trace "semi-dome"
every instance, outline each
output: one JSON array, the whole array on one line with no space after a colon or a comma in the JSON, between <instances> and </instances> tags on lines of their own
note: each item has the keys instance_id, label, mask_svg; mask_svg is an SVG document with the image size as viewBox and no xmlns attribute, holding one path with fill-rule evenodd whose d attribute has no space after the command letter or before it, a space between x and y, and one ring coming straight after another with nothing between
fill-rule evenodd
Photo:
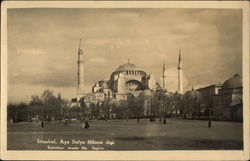
<instances>
[{"instance_id":1,"label":"semi-dome","mask_svg":"<svg viewBox=\"0 0 250 161\"><path fill-rule=\"evenodd\" d=\"M128 63L121 65L115 70L118 71L123 71L132 70L137 71L135 70L140 70L136 65L128 62Z\"/></svg>"},{"instance_id":2,"label":"semi-dome","mask_svg":"<svg viewBox=\"0 0 250 161\"><path fill-rule=\"evenodd\" d=\"M222 88L235 88L242 87L242 79L240 75L239 74L235 74L235 75L227 80L223 83Z\"/></svg>"}]
</instances>

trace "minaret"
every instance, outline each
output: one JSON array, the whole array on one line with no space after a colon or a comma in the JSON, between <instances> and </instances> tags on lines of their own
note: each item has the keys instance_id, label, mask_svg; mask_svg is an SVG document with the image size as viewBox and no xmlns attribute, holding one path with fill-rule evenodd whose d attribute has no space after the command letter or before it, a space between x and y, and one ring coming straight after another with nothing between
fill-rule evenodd
<instances>
[{"instance_id":1,"label":"minaret","mask_svg":"<svg viewBox=\"0 0 250 161\"><path fill-rule=\"evenodd\" d=\"M182 63L181 52L179 49L179 53L178 68L177 66L178 72L178 93L183 94L183 72Z\"/></svg>"},{"instance_id":2,"label":"minaret","mask_svg":"<svg viewBox=\"0 0 250 161\"><path fill-rule=\"evenodd\" d=\"M77 90L77 100L79 101L84 95L84 65L83 50L81 48L81 38L79 42L78 57L78 62L77 60L78 67L78 71L77 75L78 79Z\"/></svg>"},{"instance_id":3,"label":"minaret","mask_svg":"<svg viewBox=\"0 0 250 161\"><path fill-rule=\"evenodd\" d=\"M163 61L163 70L162 77L163 85L163 89L166 90L166 81L165 77L166 79L165 66L165 61Z\"/></svg>"}]
</instances>

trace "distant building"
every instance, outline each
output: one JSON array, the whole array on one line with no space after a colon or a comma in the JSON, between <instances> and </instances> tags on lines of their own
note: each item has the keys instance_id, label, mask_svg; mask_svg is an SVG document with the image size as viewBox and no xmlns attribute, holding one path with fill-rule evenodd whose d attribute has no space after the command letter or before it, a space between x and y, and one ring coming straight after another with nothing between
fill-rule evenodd
<instances>
[{"instance_id":1,"label":"distant building","mask_svg":"<svg viewBox=\"0 0 250 161\"><path fill-rule=\"evenodd\" d=\"M243 94L242 77L238 74L235 74L234 76L224 82L220 91L219 90L219 95L220 99L219 103L217 106L221 109L223 109L221 113L220 113L218 109L219 114L223 114L223 117L224 119L241 121L243 120L243 109L242 111L243 106L243 102L242 98Z\"/></svg>"},{"instance_id":2,"label":"distant building","mask_svg":"<svg viewBox=\"0 0 250 161\"><path fill-rule=\"evenodd\" d=\"M219 90L221 89L222 85L220 84L213 84L215 85L211 85L201 88L200 88L196 90L202 95L203 102L205 106L206 105L207 109L208 108L212 110L210 111L212 116L214 111L212 109L215 105L219 104L220 99L219 96Z\"/></svg>"},{"instance_id":3,"label":"distant building","mask_svg":"<svg viewBox=\"0 0 250 161\"><path fill-rule=\"evenodd\" d=\"M242 97L243 93L242 80L241 76L239 74L235 74L234 76L225 81L222 85L220 84L216 84L197 89L202 95L203 99L203 102L207 107L212 109L212 114L214 118L222 120L227 120L242 121L243 115L242 110L243 104Z\"/></svg>"}]
</instances>

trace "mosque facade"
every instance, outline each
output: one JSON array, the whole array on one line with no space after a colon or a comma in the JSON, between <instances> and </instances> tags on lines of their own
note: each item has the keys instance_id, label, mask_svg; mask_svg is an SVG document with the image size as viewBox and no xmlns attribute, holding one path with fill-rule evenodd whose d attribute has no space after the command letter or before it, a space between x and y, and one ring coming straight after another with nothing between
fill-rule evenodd
<instances>
[{"instance_id":1,"label":"mosque facade","mask_svg":"<svg viewBox=\"0 0 250 161\"><path fill-rule=\"evenodd\" d=\"M134 95L138 95L141 91L148 90L155 90L156 86L156 83L154 75L146 72L142 69L138 68L135 64L133 64L128 61L127 63L119 66L116 70L112 72L109 79L107 80L101 80L96 83L95 84L92 88L92 93L98 93L100 92L104 94L104 97L114 98L117 101L126 100L129 93Z\"/></svg>"},{"instance_id":2,"label":"mosque facade","mask_svg":"<svg viewBox=\"0 0 250 161\"><path fill-rule=\"evenodd\" d=\"M145 70L132 63L128 61L128 62L118 67L113 71L108 79L104 79L97 82L92 86L92 92L85 95L84 100L87 105L94 104L99 104L105 101L105 100L109 100L109 102L117 103L128 100L128 95L132 95L136 97L143 92L144 95L150 96L156 90L157 86L157 81L155 80L155 76L151 73L146 72ZM162 83L161 88L167 92L167 86L165 76L166 78L166 72L165 61L163 64L162 78L163 85ZM177 69L178 69L179 75L178 79L184 79L183 78L182 74L182 67L179 66L182 66L181 55L179 57L179 65ZM183 90L183 85L178 85L178 92L182 94ZM181 80L180 81L176 80L180 83L184 82ZM148 102L144 103L149 106Z\"/></svg>"},{"instance_id":3,"label":"mosque facade","mask_svg":"<svg viewBox=\"0 0 250 161\"><path fill-rule=\"evenodd\" d=\"M77 85L77 98L72 102L73 106L78 105L78 107L83 100L86 105L95 104L99 104L105 101L105 100L109 100L109 102L114 102L118 103L121 101L126 101L128 96L129 95L138 96L142 92L147 95L149 95L156 90L156 85L157 83L153 74L147 72L143 69L132 63L128 62L120 66L113 71L108 79L104 79L99 81L94 84L90 93L85 93L84 80L84 53L81 47L81 39L80 42L78 52L78 58L77 62L78 68L77 76L78 80ZM182 66L181 53L179 53L178 68L177 66L178 74L178 80L176 80L178 83L178 91L181 95L183 92L183 77ZM162 80L163 82L162 88L166 91L167 86L165 76L166 78L166 72L165 63L164 61L163 66Z\"/></svg>"}]
</instances>

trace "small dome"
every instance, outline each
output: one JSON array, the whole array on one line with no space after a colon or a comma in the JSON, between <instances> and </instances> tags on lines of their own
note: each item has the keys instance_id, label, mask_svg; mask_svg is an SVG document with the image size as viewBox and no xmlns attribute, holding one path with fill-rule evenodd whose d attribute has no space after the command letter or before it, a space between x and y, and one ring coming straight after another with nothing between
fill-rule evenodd
<instances>
[{"instance_id":1,"label":"small dome","mask_svg":"<svg viewBox=\"0 0 250 161\"><path fill-rule=\"evenodd\" d=\"M235 88L242 87L242 79L240 75L239 74L235 74L235 75L227 80L223 83L222 88L225 88L223 89L228 88Z\"/></svg>"},{"instance_id":2,"label":"small dome","mask_svg":"<svg viewBox=\"0 0 250 161\"><path fill-rule=\"evenodd\" d=\"M137 71L135 70L140 70L136 65L128 62L128 63L121 65L115 70L117 71L121 71L132 70Z\"/></svg>"}]
</instances>

